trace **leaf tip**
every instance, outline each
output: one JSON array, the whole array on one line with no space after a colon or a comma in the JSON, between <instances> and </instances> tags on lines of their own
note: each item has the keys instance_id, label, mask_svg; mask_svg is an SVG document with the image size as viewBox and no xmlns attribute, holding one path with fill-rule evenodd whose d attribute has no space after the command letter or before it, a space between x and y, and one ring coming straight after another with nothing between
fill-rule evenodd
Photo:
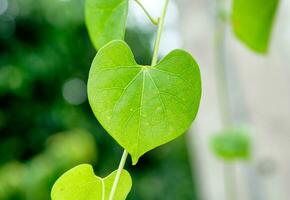
<instances>
[{"instance_id":1,"label":"leaf tip","mask_svg":"<svg viewBox=\"0 0 290 200\"><path fill-rule=\"evenodd\" d=\"M140 157L138 156L131 155L132 161L132 165L136 165L138 162Z\"/></svg>"}]
</instances>

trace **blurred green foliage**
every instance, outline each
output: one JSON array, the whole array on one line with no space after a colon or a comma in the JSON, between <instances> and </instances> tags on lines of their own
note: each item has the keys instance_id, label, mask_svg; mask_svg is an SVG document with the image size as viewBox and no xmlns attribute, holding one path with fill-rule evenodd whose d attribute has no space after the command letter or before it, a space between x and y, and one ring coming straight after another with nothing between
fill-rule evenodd
<instances>
[{"instance_id":1,"label":"blurred green foliage","mask_svg":"<svg viewBox=\"0 0 290 200\"><path fill-rule=\"evenodd\" d=\"M232 17L231 21L232 21L233 30L238 39L239 39L248 47L258 53L267 53L271 37L272 29L274 22L275 16L278 9L278 5L280 0L233 0L232 7Z\"/></svg>"},{"instance_id":2,"label":"blurred green foliage","mask_svg":"<svg viewBox=\"0 0 290 200\"><path fill-rule=\"evenodd\" d=\"M95 141L91 134L82 130L75 130L69 132L59 133L49 138L47 143L47 147L44 152L41 153L24 163L13 161L3 165L0 169L0 199L23 199L23 198L31 200L47 199L50 194L48 188L51 188L55 179L60 175L64 169L69 169L71 166L86 162L91 163L95 163L97 156Z\"/></svg>"},{"instance_id":3,"label":"blurred green foliage","mask_svg":"<svg viewBox=\"0 0 290 200\"><path fill-rule=\"evenodd\" d=\"M215 135L211 138L210 143L211 148L216 155L221 158L227 161L246 160L250 158L251 154L251 141L250 137L248 133L245 129L241 129L235 128L236 129L231 129L224 131L221 133Z\"/></svg>"},{"instance_id":4,"label":"blurred green foliage","mask_svg":"<svg viewBox=\"0 0 290 200\"><path fill-rule=\"evenodd\" d=\"M50 185L56 180L57 176L75 165L78 161L78 153L83 150L79 149L64 148L57 151L46 147L47 140L53 135L60 137L59 141L66 145L66 136L58 136L58 132L80 129L90 133L98 148L98 163L94 167L98 175L105 176L116 169L121 155L121 149L103 129L94 117L85 96L78 96L83 94L91 62L96 53L89 39L83 20L83 0L0 0L1 3L5 1L9 7L0 9L0 160L1 175L0 182L6 184L0 190L5 196L0 200L32 200L34 196L42 200L49 199ZM132 174L134 188L127 199L151 200L160 199L174 200L178 199L189 200L195 199L195 187L192 181L186 146L185 138L182 137L168 145L157 149L145 155L136 167L127 166ZM149 64L151 59L151 45L152 33L141 27L136 26L126 31L126 40L133 50L137 61L141 64ZM72 160L66 166L60 165L55 172L46 171L57 165L64 159ZM84 138L79 138L78 146L84 143ZM62 152L60 160L56 160L55 155ZM20 183L24 191L17 192ZM91 157L86 157L84 161L89 161ZM19 176L24 179L19 182Z\"/></svg>"}]
</instances>

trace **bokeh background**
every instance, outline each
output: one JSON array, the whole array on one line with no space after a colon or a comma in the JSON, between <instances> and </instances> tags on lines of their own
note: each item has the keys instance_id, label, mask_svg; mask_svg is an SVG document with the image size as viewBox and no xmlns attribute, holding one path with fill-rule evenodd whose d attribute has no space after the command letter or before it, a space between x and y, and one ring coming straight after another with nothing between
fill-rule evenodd
<instances>
[{"instance_id":1,"label":"bokeh background","mask_svg":"<svg viewBox=\"0 0 290 200\"><path fill-rule=\"evenodd\" d=\"M126 167L133 177L133 187L128 197L129 200L225 200L229 189L233 190L239 200L288 200L290 196L289 190L290 168L290 102L290 59L290 0L281 0L274 27L270 50L266 56L258 55L248 49L235 38L229 26L225 25L225 40L220 49L216 49L217 19L217 3L213 0L177 0L170 2L160 50L162 56L175 48L184 48L192 53L200 65L203 78L204 90L200 111L194 126L187 134L168 144L151 151L142 157L137 166L132 167L129 160ZM103 129L93 115L88 103L86 93L86 83L91 62L96 53L89 39L84 22L84 0L0 0L0 200L49 200L51 187L56 179L67 170L81 163L91 163L98 175L105 176L117 168L123 150ZM249 160L229 163L216 157L210 149L208 142L211 136L226 129L220 120L226 111L233 127L246 127L252 141L252 156ZM131 2L126 40L131 47L139 64L150 64L155 30L138 6ZM153 16L159 16L163 1L159 0L142 0ZM220 51L225 52L221 55L224 62L222 68L225 87L217 87L219 77L217 60ZM228 188L226 174L230 174L235 187ZM225 4L230 8L230 3Z\"/></svg>"}]
</instances>

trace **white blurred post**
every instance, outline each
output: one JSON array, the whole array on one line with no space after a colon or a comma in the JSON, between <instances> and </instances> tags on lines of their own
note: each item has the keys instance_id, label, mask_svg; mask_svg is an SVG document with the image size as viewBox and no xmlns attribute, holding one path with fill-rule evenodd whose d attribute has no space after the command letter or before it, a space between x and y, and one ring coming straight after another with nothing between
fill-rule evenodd
<instances>
[{"instance_id":1,"label":"white blurred post","mask_svg":"<svg viewBox=\"0 0 290 200\"><path fill-rule=\"evenodd\" d=\"M245 47L236 38L228 27L226 43L228 63L227 73L231 75L227 78L230 83L229 89L231 110L231 114L235 123L246 123L253 127L253 143L254 147L252 163L239 163L236 170L238 190L237 194L240 200L288 200L290 196L290 122L290 49L290 0L281 0L280 8L273 34L271 49L268 55L264 57L256 54ZM214 22L215 0L177 0L176 2L179 7L180 15L179 25L183 40L184 48L190 51L196 59L201 68L203 83L203 95L200 110L194 127L188 135L194 168L199 180L200 196L202 200L226 200L225 193L223 163L212 155L208 147L208 140L211 134L221 130L222 126L220 119L220 114L215 76L214 34L215 30Z\"/></svg>"}]
</instances>

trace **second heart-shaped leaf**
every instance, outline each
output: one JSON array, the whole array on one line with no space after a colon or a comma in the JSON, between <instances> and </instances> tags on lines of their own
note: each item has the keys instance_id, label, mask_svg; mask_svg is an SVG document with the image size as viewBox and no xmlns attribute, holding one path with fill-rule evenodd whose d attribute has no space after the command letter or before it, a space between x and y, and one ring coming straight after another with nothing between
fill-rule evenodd
<instances>
[{"instance_id":1,"label":"second heart-shaped leaf","mask_svg":"<svg viewBox=\"0 0 290 200\"><path fill-rule=\"evenodd\" d=\"M82 164L68 171L59 178L54 185L52 189L51 196L51 200L108 200L113 184L117 171L115 171L105 178L103 179L94 175L93 169L90 165L86 164ZM132 185L132 181L129 174L125 169L121 173L119 183L115 193L114 200L125 200L130 190Z\"/></svg>"},{"instance_id":2,"label":"second heart-shaped leaf","mask_svg":"<svg viewBox=\"0 0 290 200\"><path fill-rule=\"evenodd\" d=\"M94 60L89 74L88 87L88 96L90 104L95 115L99 121L111 136L132 155L133 164L136 164L140 156L152 149L168 142L183 134L189 127L194 119L198 111L201 94L201 80L199 68L192 56L183 50L174 50L155 66L143 66L137 64L131 51L127 44L122 41L113 41L100 49Z\"/></svg>"},{"instance_id":3,"label":"second heart-shaped leaf","mask_svg":"<svg viewBox=\"0 0 290 200\"><path fill-rule=\"evenodd\" d=\"M85 18L87 28L92 42L97 50L112 40L123 39L125 35L126 24L127 20L128 10L128 0L86 0L85 9Z\"/></svg>"}]
</instances>

